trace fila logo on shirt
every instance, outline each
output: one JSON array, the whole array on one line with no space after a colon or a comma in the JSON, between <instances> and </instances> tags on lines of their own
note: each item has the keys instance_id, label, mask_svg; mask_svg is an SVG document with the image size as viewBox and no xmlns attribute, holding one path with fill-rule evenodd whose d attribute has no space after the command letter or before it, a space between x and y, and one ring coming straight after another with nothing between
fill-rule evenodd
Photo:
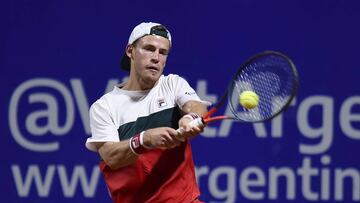
<instances>
[{"instance_id":1,"label":"fila logo on shirt","mask_svg":"<svg viewBox=\"0 0 360 203\"><path fill-rule=\"evenodd\" d=\"M160 99L158 101L158 107L161 108L167 106L167 104L164 98Z\"/></svg>"}]
</instances>

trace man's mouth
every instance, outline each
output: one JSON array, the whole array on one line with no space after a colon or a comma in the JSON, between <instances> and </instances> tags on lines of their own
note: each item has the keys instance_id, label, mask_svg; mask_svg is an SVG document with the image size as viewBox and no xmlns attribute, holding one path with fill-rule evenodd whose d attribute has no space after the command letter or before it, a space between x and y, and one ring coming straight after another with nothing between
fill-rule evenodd
<instances>
[{"instance_id":1,"label":"man's mouth","mask_svg":"<svg viewBox=\"0 0 360 203\"><path fill-rule=\"evenodd\" d=\"M158 68L154 66L149 66L146 68L152 71L159 71L159 68Z\"/></svg>"}]
</instances>

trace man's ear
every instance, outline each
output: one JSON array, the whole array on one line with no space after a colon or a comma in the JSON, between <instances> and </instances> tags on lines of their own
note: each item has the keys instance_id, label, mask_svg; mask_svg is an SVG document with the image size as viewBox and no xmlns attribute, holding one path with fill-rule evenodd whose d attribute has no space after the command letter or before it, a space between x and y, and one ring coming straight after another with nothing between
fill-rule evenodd
<instances>
[{"instance_id":1,"label":"man's ear","mask_svg":"<svg viewBox=\"0 0 360 203\"><path fill-rule=\"evenodd\" d=\"M126 55L130 58L132 58L132 52L134 48L133 45L129 44L128 46L127 44L126 51Z\"/></svg>"}]
</instances>

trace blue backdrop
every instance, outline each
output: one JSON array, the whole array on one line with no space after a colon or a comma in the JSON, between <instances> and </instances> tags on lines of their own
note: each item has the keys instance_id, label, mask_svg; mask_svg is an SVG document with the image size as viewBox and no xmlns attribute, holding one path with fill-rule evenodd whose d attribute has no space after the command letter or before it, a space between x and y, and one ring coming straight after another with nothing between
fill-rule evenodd
<instances>
[{"instance_id":1,"label":"blue backdrop","mask_svg":"<svg viewBox=\"0 0 360 203\"><path fill-rule=\"evenodd\" d=\"M255 53L265 50L280 51L290 56L297 66L300 78L299 95L288 111L270 122L255 125L225 121L210 125L202 135L192 141L198 181L202 192L201 198L208 202L360 202L360 161L358 157L360 137L359 55L360 39L360 2L331 0L309 1L263 1L259 0L215 1L93 1L44 1L14 0L1 2L0 11L1 26L0 39L0 99L0 138L1 142L0 189L2 202L97 202L111 202L97 165L99 156L85 149L84 142L90 134L88 119L88 107L115 84L126 78L127 73L119 69L119 62L132 28L142 21L160 22L169 28L173 37L173 45L165 72L178 74L185 77L203 99L215 102L225 88L227 81L242 62Z\"/></svg>"}]
</instances>

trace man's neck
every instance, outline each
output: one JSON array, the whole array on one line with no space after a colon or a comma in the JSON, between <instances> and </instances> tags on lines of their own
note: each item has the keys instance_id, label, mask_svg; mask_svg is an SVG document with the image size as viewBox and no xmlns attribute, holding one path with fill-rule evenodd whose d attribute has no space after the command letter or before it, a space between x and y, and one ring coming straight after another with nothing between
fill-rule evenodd
<instances>
[{"instance_id":1,"label":"man's neck","mask_svg":"<svg viewBox=\"0 0 360 203\"><path fill-rule=\"evenodd\" d=\"M130 77L128 82L124 85L122 89L130 91L141 91L148 90L152 88L156 85L158 81L157 81L154 83L147 83L144 81L138 78L139 79L134 79Z\"/></svg>"}]
</instances>

